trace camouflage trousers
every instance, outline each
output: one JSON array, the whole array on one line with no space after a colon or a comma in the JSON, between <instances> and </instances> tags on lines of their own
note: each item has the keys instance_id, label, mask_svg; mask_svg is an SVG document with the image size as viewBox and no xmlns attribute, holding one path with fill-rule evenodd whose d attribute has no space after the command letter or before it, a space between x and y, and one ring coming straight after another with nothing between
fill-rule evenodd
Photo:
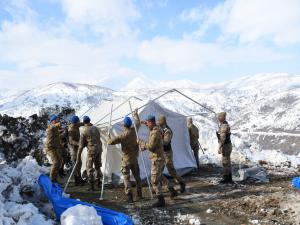
<instances>
[{"instance_id":1,"label":"camouflage trousers","mask_svg":"<svg viewBox=\"0 0 300 225\"><path fill-rule=\"evenodd\" d=\"M164 160L163 158L159 158L155 159L152 159L151 172L151 180L152 186L157 196L162 195L162 180L165 178L163 178Z\"/></svg>"},{"instance_id":2,"label":"camouflage trousers","mask_svg":"<svg viewBox=\"0 0 300 225\"><path fill-rule=\"evenodd\" d=\"M57 150L58 149L47 149L46 151L47 155L51 158L52 164L50 173L50 177L52 181L56 182L57 180L58 172L61 167L62 163L62 159L60 155Z\"/></svg>"},{"instance_id":3,"label":"camouflage trousers","mask_svg":"<svg viewBox=\"0 0 300 225\"><path fill-rule=\"evenodd\" d=\"M71 152L71 160L74 166L75 166L77 158L78 148L79 147L75 145L71 145L70 147L69 145ZM78 177L80 176L81 178L81 171L82 163L81 158L80 158L77 163L76 167L74 171L74 176L78 176Z\"/></svg>"},{"instance_id":4,"label":"camouflage trousers","mask_svg":"<svg viewBox=\"0 0 300 225\"><path fill-rule=\"evenodd\" d=\"M230 142L229 144L225 144L223 148L222 155L223 172L224 175L228 175L231 174L231 159L232 145Z\"/></svg>"},{"instance_id":5,"label":"camouflage trousers","mask_svg":"<svg viewBox=\"0 0 300 225\"><path fill-rule=\"evenodd\" d=\"M97 152L89 153L88 151L86 162L86 166L88 178L91 182L92 181L94 180L94 171L96 171L96 180L100 180L102 175L101 170L101 156L102 152Z\"/></svg>"},{"instance_id":6,"label":"camouflage trousers","mask_svg":"<svg viewBox=\"0 0 300 225\"><path fill-rule=\"evenodd\" d=\"M200 168L199 157L199 148L194 148L196 149L192 149L193 151L197 166L198 170Z\"/></svg>"},{"instance_id":7,"label":"camouflage trousers","mask_svg":"<svg viewBox=\"0 0 300 225\"><path fill-rule=\"evenodd\" d=\"M140 175L140 171L138 161L137 159L131 161L122 159L122 166L121 171L123 175L124 179L125 193L127 196L130 192L131 194L131 187L130 174L130 170L135 178L137 190L138 189L142 188L142 187Z\"/></svg>"},{"instance_id":8,"label":"camouflage trousers","mask_svg":"<svg viewBox=\"0 0 300 225\"><path fill-rule=\"evenodd\" d=\"M169 152L164 152L165 164L171 177L178 183L184 183L184 182L181 176L178 175L176 170L174 166L173 159L173 152L171 151L167 151ZM169 181L168 186L168 188L172 188L174 185L172 181Z\"/></svg>"}]
</instances>

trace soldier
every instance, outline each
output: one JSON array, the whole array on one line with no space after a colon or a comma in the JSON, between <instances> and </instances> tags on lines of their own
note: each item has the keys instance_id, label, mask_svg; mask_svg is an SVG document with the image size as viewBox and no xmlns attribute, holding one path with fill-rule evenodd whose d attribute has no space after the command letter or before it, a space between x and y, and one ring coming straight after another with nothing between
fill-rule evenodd
<instances>
[{"instance_id":1,"label":"soldier","mask_svg":"<svg viewBox=\"0 0 300 225\"><path fill-rule=\"evenodd\" d=\"M59 129L60 129L60 124L56 115L52 115L50 118L50 124L48 125L47 132L47 136L45 146L46 154L51 158L52 164L50 173L50 177L53 182L57 182L57 176L62 163L62 160L59 152L62 147L61 144Z\"/></svg>"},{"instance_id":2,"label":"soldier","mask_svg":"<svg viewBox=\"0 0 300 225\"><path fill-rule=\"evenodd\" d=\"M218 114L218 119L220 123L220 127L218 133L217 131L217 135L219 143L219 149L218 154L222 154L223 174L223 179L219 182L222 183L230 183L232 182L231 161L230 157L232 150L232 146L230 136L231 136L230 127L227 121L226 120L226 112L222 112Z\"/></svg>"},{"instance_id":3,"label":"soldier","mask_svg":"<svg viewBox=\"0 0 300 225\"><path fill-rule=\"evenodd\" d=\"M184 180L178 175L173 162L173 152L171 142L173 135L172 129L168 126L165 115L161 115L159 118L159 126L160 126L163 137L163 146L165 162L165 166L167 167L168 171L171 176L176 182L180 184L180 192L184 194L186 186ZM169 190L171 194L171 198L173 198L177 196L177 194L170 181L169 186Z\"/></svg>"},{"instance_id":4,"label":"soldier","mask_svg":"<svg viewBox=\"0 0 300 225\"><path fill-rule=\"evenodd\" d=\"M68 128L68 133L69 145L71 152L71 160L74 166L77 165L76 166L74 173L75 182L75 186L81 185L84 183L82 178L81 175L81 169L82 163L81 158L79 158L76 165L76 162L79 145L80 137L80 132L79 128L85 124L81 123L79 117L74 115L74 116L71 117L70 121L71 123Z\"/></svg>"},{"instance_id":5,"label":"soldier","mask_svg":"<svg viewBox=\"0 0 300 225\"><path fill-rule=\"evenodd\" d=\"M124 121L124 130L122 134L113 139L108 139L108 144L111 145L121 144L123 154L122 161L122 168L121 170L124 177L125 194L126 194L128 203L133 203L133 196L131 188L130 171L131 171L136 181L137 193L137 198L142 199L142 187L140 175L140 171L138 161L139 147L137 141L137 137L135 132L135 128L132 125L132 121L130 117L125 117ZM140 125L140 120L136 109L134 113L134 118L137 129L139 129Z\"/></svg>"},{"instance_id":6,"label":"soldier","mask_svg":"<svg viewBox=\"0 0 300 225\"><path fill-rule=\"evenodd\" d=\"M101 175L101 161L102 147L102 143L100 139L100 133L97 127L93 126L90 122L90 118L88 116L84 116L83 120L84 124L84 128L80 137L79 146L77 156L77 161L79 161L84 147L87 147L87 155L86 164L88 179L90 186L89 190L94 191L94 168L96 171L96 180L98 187L100 187Z\"/></svg>"},{"instance_id":7,"label":"soldier","mask_svg":"<svg viewBox=\"0 0 300 225\"><path fill-rule=\"evenodd\" d=\"M199 158L199 139L199 131L197 127L193 124L193 120L194 119L190 118L188 120L188 127L190 139L190 144L194 154L197 165L198 171L200 167Z\"/></svg>"},{"instance_id":8,"label":"soldier","mask_svg":"<svg viewBox=\"0 0 300 225\"><path fill-rule=\"evenodd\" d=\"M162 135L159 128L156 124L156 121L155 116L151 115L150 114L147 118L146 122L145 122L150 131L149 135L149 139L147 143L141 140L137 140L143 150L148 149L150 153L150 159L152 163L151 170L151 182L155 192L158 199L158 201L153 204L152 207L164 207L165 205L165 200L162 191L162 180L164 165L164 161L163 144Z\"/></svg>"}]
</instances>

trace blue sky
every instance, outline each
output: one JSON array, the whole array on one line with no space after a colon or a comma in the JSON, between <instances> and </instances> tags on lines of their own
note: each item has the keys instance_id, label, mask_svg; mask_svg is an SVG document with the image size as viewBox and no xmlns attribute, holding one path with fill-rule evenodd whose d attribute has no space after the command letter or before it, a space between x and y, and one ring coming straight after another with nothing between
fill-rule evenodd
<instances>
[{"instance_id":1,"label":"blue sky","mask_svg":"<svg viewBox=\"0 0 300 225\"><path fill-rule=\"evenodd\" d=\"M96 84L111 87L116 89L121 88L136 77L154 80L191 80L195 82L206 83L220 82L246 75L252 75L260 73L284 73L299 74L300 40L300 0L254 0L248 1L230 0L224 1L216 0L66 0L1 0L0 8L0 89L24 89L55 82L63 81Z\"/></svg>"}]
</instances>

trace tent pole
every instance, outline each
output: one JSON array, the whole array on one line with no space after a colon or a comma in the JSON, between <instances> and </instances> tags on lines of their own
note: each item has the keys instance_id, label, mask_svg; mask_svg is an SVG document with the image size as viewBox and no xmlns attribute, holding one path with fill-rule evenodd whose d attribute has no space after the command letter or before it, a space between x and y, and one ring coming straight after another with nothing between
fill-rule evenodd
<instances>
[{"instance_id":1,"label":"tent pole","mask_svg":"<svg viewBox=\"0 0 300 225\"><path fill-rule=\"evenodd\" d=\"M101 193L100 200L103 200L104 189L105 175L107 164L108 147L108 141L106 144L106 154L105 158L104 171L102 175L103 175L102 182ZM112 117L113 107L113 103L111 106L110 116L110 120L108 128L108 139L110 135L111 125Z\"/></svg>"},{"instance_id":2,"label":"tent pole","mask_svg":"<svg viewBox=\"0 0 300 225\"><path fill-rule=\"evenodd\" d=\"M62 192L66 193L68 186L72 176L73 176L74 173L78 163L77 158L74 166L68 179L66 184L64 188L64 191Z\"/></svg>"},{"instance_id":3,"label":"tent pole","mask_svg":"<svg viewBox=\"0 0 300 225\"><path fill-rule=\"evenodd\" d=\"M113 109L113 113L114 112L118 109L123 105L129 101L130 99L135 98L141 101L143 100L135 96L132 96L130 97L123 102L115 108ZM111 114L109 113L105 115L96 122L95 125L99 125L100 122L108 116Z\"/></svg>"},{"instance_id":4,"label":"tent pole","mask_svg":"<svg viewBox=\"0 0 300 225\"><path fill-rule=\"evenodd\" d=\"M149 190L150 194L152 200L153 198L153 196L151 188L151 182L150 184L148 173L146 168L145 163L143 152L139 144L139 149L141 153L143 166L145 171L148 185ZM131 113L133 120L134 127L137 139L138 139L138 132L135 121L133 117L133 113L131 103L129 99L128 103L129 103Z\"/></svg>"},{"instance_id":5,"label":"tent pole","mask_svg":"<svg viewBox=\"0 0 300 225\"><path fill-rule=\"evenodd\" d=\"M210 112L214 114L217 122L218 128L219 128L218 118L217 117L217 113L205 106L201 104L195 100L186 95L180 91L176 89L172 89L172 91L176 92L181 95L195 103L202 107Z\"/></svg>"},{"instance_id":6,"label":"tent pole","mask_svg":"<svg viewBox=\"0 0 300 225\"><path fill-rule=\"evenodd\" d=\"M145 104L139 107L138 109L140 109L148 105L150 102L155 101L158 99L171 92L173 92L173 90L167 90L169 91L165 92L161 95L152 100L151 100ZM131 98L137 98L138 100L142 100L141 99L134 96L132 96L124 102L119 105L118 107L119 107L124 104L128 102L128 100L129 102ZM103 120L107 115L110 115L108 114L106 115L100 119L97 123L94 124L98 125L102 125L108 123L106 122L99 124L99 122ZM119 117L121 118L114 119L113 122L121 119L125 117ZM132 113L129 113L124 116L128 116Z\"/></svg>"}]
</instances>

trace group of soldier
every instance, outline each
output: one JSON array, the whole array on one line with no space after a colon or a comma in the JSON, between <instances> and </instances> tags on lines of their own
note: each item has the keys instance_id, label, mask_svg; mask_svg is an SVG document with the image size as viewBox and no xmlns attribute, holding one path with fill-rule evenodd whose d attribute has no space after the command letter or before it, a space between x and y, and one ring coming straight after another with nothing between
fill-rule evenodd
<instances>
[{"instance_id":1,"label":"group of soldier","mask_svg":"<svg viewBox=\"0 0 300 225\"><path fill-rule=\"evenodd\" d=\"M174 187L173 179L180 186L179 193L184 193L186 189L185 181L178 174L174 166L173 159L172 143L173 131L168 125L166 116L161 115L156 122L155 116L149 114L145 121L141 121L138 114L138 109L133 112L133 120L129 117L125 117L123 121L123 131L119 136L112 138L108 137L108 145L113 145L120 144L123 152L121 170L124 180L125 193L129 203L133 203L133 194L130 177L130 172L134 176L136 184L136 200L143 199L142 188L138 158L140 151L149 150L151 163L151 186L157 200L152 207L161 207L165 206L165 201L162 189L162 184L165 183L170 193L171 200L179 194ZM83 116L83 122L76 116L72 116L68 128L68 141L72 160L74 167L74 173L75 185L80 185L84 183L81 174L81 155L84 148L87 147L86 169L90 192L95 190L95 182L100 188L102 175L101 170L101 164L102 144L99 129L92 124L88 116ZM45 145L46 154L51 158L52 164L50 176L53 182L57 182L58 174L63 165L63 161L60 151L62 149L60 127L60 123L57 115L51 115L50 122L47 131L47 139ZM224 169L223 179L219 182L224 183L228 183L232 182L230 154L231 154L232 148L230 137L230 128L226 120L226 112L218 113L218 119L220 124L217 133L219 144L219 154L222 154L222 161ZM198 169L200 168L199 159L199 130L193 123L192 117L187 122L190 139L190 144L194 154ZM147 126L149 130L149 136L148 140L142 140L137 137L137 133L142 124ZM172 179L167 179L163 174L163 170L166 167ZM81 131L80 126L84 126Z\"/></svg>"}]
</instances>

